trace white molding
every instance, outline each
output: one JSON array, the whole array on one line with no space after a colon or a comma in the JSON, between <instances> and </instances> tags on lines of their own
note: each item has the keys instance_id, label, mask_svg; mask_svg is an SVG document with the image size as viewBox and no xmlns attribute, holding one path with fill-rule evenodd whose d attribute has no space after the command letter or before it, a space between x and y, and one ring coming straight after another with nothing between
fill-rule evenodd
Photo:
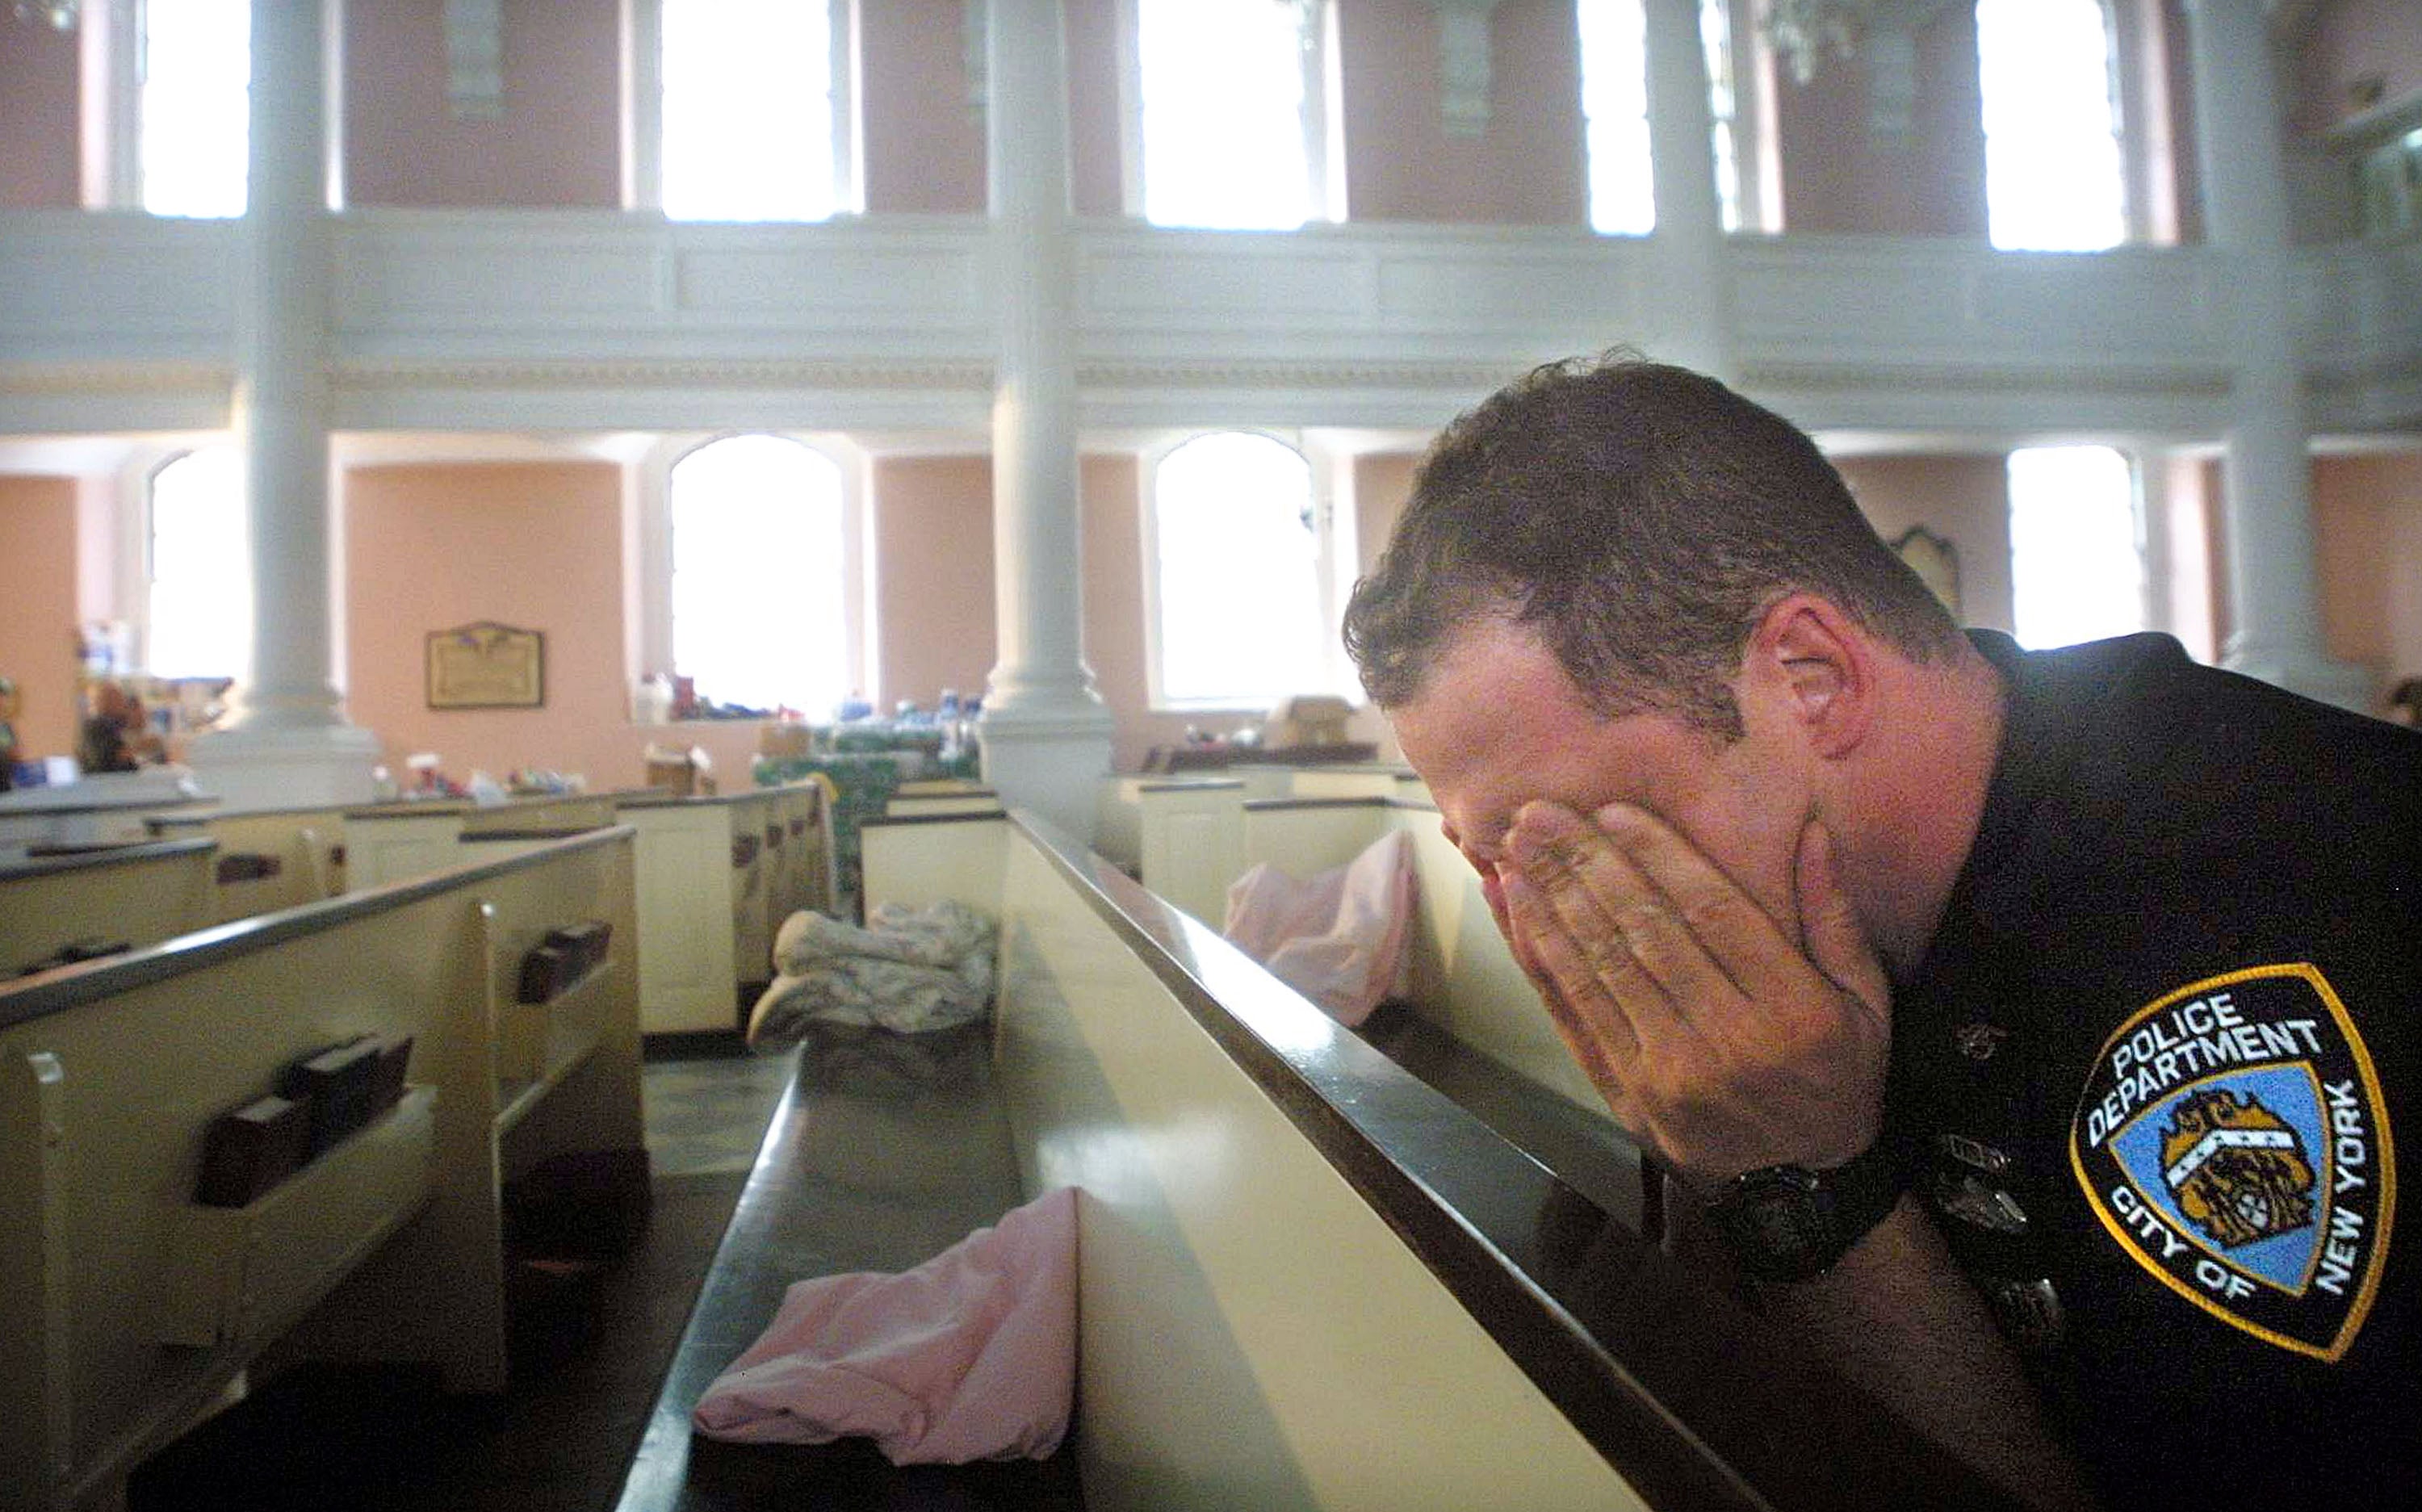
<instances>
[{"instance_id":1,"label":"white molding","mask_svg":"<svg viewBox=\"0 0 2422 1512\"><path fill-rule=\"evenodd\" d=\"M755 428L983 429L996 362L990 232L978 216L889 216L797 226L676 225L642 213L384 211L334 217L338 307L332 370L340 426L488 430ZM1671 352L1685 336L1660 290L1657 239L1598 238L1578 228L1344 225L1281 233L1180 232L1096 218L1076 228L1077 389L1088 428L1227 425L1431 427L1528 365L1624 342ZM2130 424L2217 434L2231 362L2228 323L2236 264L2226 248L2129 246L2091 255L2002 253L1965 241L1794 235L1726 239L1734 346L1745 380L1831 398L1812 422L1889 432L1959 427L2003 404L2033 425L2095 426L2107 405ZM224 424L234 347L238 229L233 223L57 211L0 213L0 434L213 427ZM2325 428L2422 427L2422 243L2348 242L2296 252L2293 323L2320 424Z\"/></svg>"}]
</instances>

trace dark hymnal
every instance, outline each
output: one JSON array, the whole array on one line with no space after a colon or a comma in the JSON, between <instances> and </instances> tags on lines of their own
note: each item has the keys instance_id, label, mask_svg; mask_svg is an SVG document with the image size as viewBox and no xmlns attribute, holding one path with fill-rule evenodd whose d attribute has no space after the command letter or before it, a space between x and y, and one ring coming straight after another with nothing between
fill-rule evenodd
<instances>
[{"instance_id":1,"label":"dark hymnal","mask_svg":"<svg viewBox=\"0 0 2422 1512\"><path fill-rule=\"evenodd\" d=\"M371 1102L382 1041L366 1035L328 1047L290 1066L278 1089L286 1096L310 1105L310 1153L314 1158L367 1123L375 1110Z\"/></svg>"},{"instance_id":2,"label":"dark hymnal","mask_svg":"<svg viewBox=\"0 0 2422 1512\"><path fill-rule=\"evenodd\" d=\"M370 1113L373 1118L398 1104L406 1085L406 1073L414 1042L413 1036L406 1035L400 1038L381 1039L375 1062L370 1103Z\"/></svg>"},{"instance_id":3,"label":"dark hymnal","mask_svg":"<svg viewBox=\"0 0 2422 1512\"><path fill-rule=\"evenodd\" d=\"M307 1108L284 1096L265 1096L213 1120L206 1131L204 1152L196 1197L199 1204L222 1207L243 1207L255 1201L301 1166L307 1158L310 1130Z\"/></svg>"},{"instance_id":4,"label":"dark hymnal","mask_svg":"<svg viewBox=\"0 0 2422 1512\"><path fill-rule=\"evenodd\" d=\"M521 1004L547 1003L606 960L612 926L606 921L588 921L549 931L543 943L524 955L516 997Z\"/></svg>"}]
</instances>

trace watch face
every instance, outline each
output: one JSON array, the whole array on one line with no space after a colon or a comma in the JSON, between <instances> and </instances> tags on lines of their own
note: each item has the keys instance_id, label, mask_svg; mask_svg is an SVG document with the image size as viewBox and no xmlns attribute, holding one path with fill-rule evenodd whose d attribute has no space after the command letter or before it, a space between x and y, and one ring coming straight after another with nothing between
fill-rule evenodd
<instances>
[{"instance_id":1,"label":"watch face","mask_svg":"<svg viewBox=\"0 0 2422 1512\"><path fill-rule=\"evenodd\" d=\"M1829 1266L1838 1253L1833 1205L1822 1185L1811 1173L1785 1166L1746 1174L1715 1210L1735 1252L1752 1274L1763 1279L1803 1279Z\"/></svg>"}]
</instances>

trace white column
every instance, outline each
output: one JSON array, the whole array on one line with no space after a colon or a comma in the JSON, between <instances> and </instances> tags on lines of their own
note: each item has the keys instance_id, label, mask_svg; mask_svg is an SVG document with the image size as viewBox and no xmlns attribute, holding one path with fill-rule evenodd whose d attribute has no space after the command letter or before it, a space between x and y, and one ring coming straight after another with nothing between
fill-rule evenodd
<instances>
[{"instance_id":1,"label":"white column","mask_svg":"<svg viewBox=\"0 0 2422 1512\"><path fill-rule=\"evenodd\" d=\"M241 230L241 289L231 425L244 463L255 637L248 674L238 686L238 711L226 731L196 741L189 757L203 786L235 808L370 799L378 742L345 720L333 681L328 369L331 267L324 96L324 17L321 0L253 0L247 208Z\"/></svg>"},{"instance_id":2,"label":"white column","mask_svg":"<svg viewBox=\"0 0 2422 1512\"><path fill-rule=\"evenodd\" d=\"M1082 839L1091 839L1100 778L1109 769L1111 722L1082 660L1081 535L1077 449L1074 240L1070 215L1064 45L1059 0L991 0L989 51L988 165L995 308L1000 333L992 419L998 663L990 674L981 725L986 780L1010 804L1037 810Z\"/></svg>"},{"instance_id":3,"label":"white column","mask_svg":"<svg viewBox=\"0 0 2422 1512\"><path fill-rule=\"evenodd\" d=\"M2233 629L2224 649L2224 665L2310 696L2362 710L2373 695L2369 672L2328 658L2319 611L2307 427L2293 329L2292 270L2278 105L2263 0L2188 0L2197 135L2209 241L2225 259L2233 388L2223 480Z\"/></svg>"},{"instance_id":4,"label":"white column","mask_svg":"<svg viewBox=\"0 0 2422 1512\"><path fill-rule=\"evenodd\" d=\"M1696 0L1645 0L1646 112L1651 142L1658 281L1655 303L1666 323L1654 354L1730 382L1735 376L1729 281L1720 200L1713 161L1710 84Z\"/></svg>"}]
</instances>

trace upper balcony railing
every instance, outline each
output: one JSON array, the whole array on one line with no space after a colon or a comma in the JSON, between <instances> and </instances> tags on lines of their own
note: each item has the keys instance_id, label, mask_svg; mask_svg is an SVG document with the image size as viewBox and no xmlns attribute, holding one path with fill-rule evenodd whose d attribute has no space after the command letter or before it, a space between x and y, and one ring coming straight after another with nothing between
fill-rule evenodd
<instances>
[{"instance_id":1,"label":"upper balcony railing","mask_svg":"<svg viewBox=\"0 0 2422 1512\"><path fill-rule=\"evenodd\" d=\"M338 216L334 239L332 369L344 428L657 427L737 424L983 429L994 347L985 223L978 217L880 217L809 226L701 225L614 212L360 212ZM1086 424L1108 427L1224 421L1430 427L1527 365L1623 342L1655 353L1694 335L1674 328L1654 244L1568 229L1353 224L1271 234L1174 231L1091 220L1077 233L1078 379ZM2207 247L2131 247L2100 254L2016 254L1944 240L1788 236L1732 240L1724 272L1741 381L1811 427L1893 431L2217 435L2229 378L2227 254ZM0 213L0 434L222 425L236 316L235 224L71 213ZM2299 318L2317 428L2381 429L2422 420L2422 243L2358 242L2302 254Z\"/></svg>"}]
</instances>

